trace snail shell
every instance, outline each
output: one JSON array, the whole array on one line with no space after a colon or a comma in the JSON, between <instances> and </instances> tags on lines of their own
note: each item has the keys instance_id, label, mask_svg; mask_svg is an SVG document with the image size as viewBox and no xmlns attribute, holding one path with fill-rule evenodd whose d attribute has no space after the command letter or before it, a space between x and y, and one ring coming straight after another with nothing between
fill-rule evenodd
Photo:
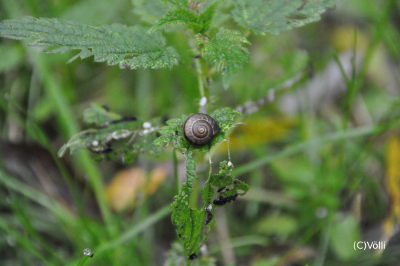
<instances>
[{"instance_id":1,"label":"snail shell","mask_svg":"<svg viewBox=\"0 0 400 266\"><path fill-rule=\"evenodd\" d=\"M213 118L206 114L201 113L197 113L192 115L188 117L184 124L184 135L188 142L196 146L203 146L210 143L213 138L219 133L220 129L217 123Z\"/></svg>"}]
</instances>

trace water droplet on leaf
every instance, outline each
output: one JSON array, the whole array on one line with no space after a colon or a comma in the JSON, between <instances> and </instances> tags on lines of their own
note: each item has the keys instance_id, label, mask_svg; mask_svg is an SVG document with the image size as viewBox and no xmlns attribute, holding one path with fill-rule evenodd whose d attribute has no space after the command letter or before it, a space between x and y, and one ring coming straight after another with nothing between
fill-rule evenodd
<instances>
[{"instance_id":1,"label":"water droplet on leaf","mask_svg":"<svg viewBox=\"0 0 400 266\"><path fill-rule=\"evenodd\" d=\"M93 257L94 254L92 252L89 248L85 248L84 250L83 248L83 254L84 256Z\"/></svg>"}]
</instances>

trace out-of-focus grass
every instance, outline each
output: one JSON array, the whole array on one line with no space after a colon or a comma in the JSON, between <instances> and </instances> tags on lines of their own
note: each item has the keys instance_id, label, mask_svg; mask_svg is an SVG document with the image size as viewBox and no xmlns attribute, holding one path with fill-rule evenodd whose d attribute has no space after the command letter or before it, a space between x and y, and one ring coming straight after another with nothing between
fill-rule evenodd
<instances>
[{"instance_id":1,"label":"out-of-focus grass","mask_svg":"<svg viewBox=\"0 0 400 266\"><path fill-rule=\"evenodd\" d=\"M398 44L400 39L399 22L392 18L400 11L397 1L355 0L341 3L341 7L321 23L279 36L249 37L253 44L251 63L235 79L228 92L217 82L212 85L213 104L217 106L233 106L265 96L270 89L297 75L312 74L296 86L277 92L278 96L293 92L304 86L324 69L329 62L335 62L339 68L344 68L340 59L342 51L337 51L329 38L335 27L346 27L356 32L351 36L349 50L358 51L362 34L368 42L358 70L347 75L341 72L347 90L317 110L304 107L293 117L297 126L281 139L241 151L231 150L236 168L235 173L249 180L256 192L273 191L292 204L282 204L272 201L262 201L262 196L249 198L226 207L232 244L239 265L271 265L290 261L296 254L312 265L338 264L347 265L365 260L374 261L369 253L355 253L337 247L347 245L360 232L365 236L383 223L388 207L387 196L383 188L385 172L385 143L387 136L398 132L400 113L398 95L385 89L385 85L370 76L369 71L377 55L383 50L395 73L399 74L400 50ZM158 223L168 215L167 203L171 201L177 185L169 181L153 197L138 205L133 212L115 213L110 211L104 197L104 185L120 165L105 163L96 166L89 153L79 152L70 162L74 170L71 174L64 168L64 177L72 183L69 187L80 210L76 214L56 200L29 186L1 170L0 175L1 192L6 196L1 200L0 239L0 255L5 258L1 265L29 265L33 263L49 265L159 265L158 254L164 255L174 237L170 223ZM129 71L92 63L88 60L67 65L68 55L43 55L19 43L0 40L0 91L1 95L0 128L1 139L8 140L10 124L19 126L24 133L20 142L28 141L38 143L45 147L54 155L58 147L79 130L80 112L92 101L107 105L118 111L147 119L157 116L166 118L195 111L199 97L187 43L182 41L182 35L170 33L168 37L182 54L183 65L170 71ZM89 5L83 1L0 0L0 19L23 15L44 16L61 16L96 23L121 22L134 25L138 19L132 14L130 0L119 0L110 10L103 0L82 18L82 8ZM74 183L81 176L89 185L102 217L85 213L87 207L79 194L86 191ZM253 115L261 118L281 116L278 99ZM222 247L216 237L210 239L210 252L220 259ZM94 258L83 257L82 248L92 248ZM369 119L359 122L355 117L359 108ZM264 227L272 223L280 229L273 233ZM173 160L169 153L159 157ZM362 206L356 201L359 194L362 198ZM63 162L56 158L58 165L63 166ZM151 158L151 164L160 158ZM342 230L348 235L339 235Z\"/></svg>"}]
</instances>

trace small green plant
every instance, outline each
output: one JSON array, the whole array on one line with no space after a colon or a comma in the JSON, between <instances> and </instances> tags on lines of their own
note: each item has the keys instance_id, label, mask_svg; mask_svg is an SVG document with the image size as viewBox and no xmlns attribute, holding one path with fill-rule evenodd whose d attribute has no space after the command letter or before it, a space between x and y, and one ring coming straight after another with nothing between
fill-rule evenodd
<instances>
[{"instance_id":1,"label":"small green plant","mask_svg":"<svg viewBox=\"0 0 400 266\"><path fill-rule=\"evenodd\" d=\"M172 221L176 228L178 237L181 241L186 258L194 258L198 253L201 246L205 240L212 224L215 207L223 205L246 193L248 189L248 185L232 176L233 164L229 161L220 162L218 173L214 174L210 165L209 173L201 189L202 204L198 208L197 199L198 191L194 189L194 183L199 181L200 177L196 173L196 163L194 157L196 153L208 153L210 149L228 138L229 132L239 118L240 112L227 108L222 108L212 112L210 116L214 118L220 129L218 133L209 144L200 147L191 145L184 136L183 128L186 116L169 120L165 126L161 126L159 121L144 122L132 117L124 117L110 111L105 107L94 104L83 113L85 123L96 126L83 131L71 138L59 151L59 156L63 156L67 151L73 152L78 149L83 148L89 149L101 159L108 158L118 159L122 157L124 162L129 162L138 154L142 152L153 152L170 147L184 154L186 169L186 181L181 187L171 206L172 212Z\"/></svg>"},{"instance_id":2,"label":"small green plant","mask_svg":"<svg viewBox=\"0 0 400 266\"><path fill-rule=\"evenodd\" d=\"M181 59L180 51L168 44L169 31L184 31L197 79L200 98L199 111L207 113L217 122L220 130L210 143L200 147L191 145L184 136L183 127L187 115L167 121L164 126L159 119L145 121L132 117L125 117L110 111L105 107L94 104L84 112L84 120L91 128L83 131L71 138L59 151L59 156L82 148L89 149L101 159L122 158L124 162L130 162L142 152L155 152L170 147L184 155L186 168L186 180L179 190L172 205L172 220L186 260L191 260L197 257L211 229L215 208L229 202L246 193L249 186L232 175L233 166L228 153L228 159L220 163L217 173L213 172L211 160L211 149L221 142L229 138L229 133L242 116L239 112L229 108L216 108L210 104L210 82L221 80L222 87L229 88L235 74L243 68L249 60L249 42L248 37L251 33L263 35L268 33L277 34L319 20L322 13L328 8L333 6L336 0L150 0L131 0L135 6L134 12L142 19L141 25L129 26L117 24L102 26L93 26L75 23L55 18L39 18L27 17L16 19L5 20L0 23L0 36L25 41L29 44L42 48L44 52L57 53L78 49L79 53L72 57L69 61L94 57L94 61L118 66L123 69L169 69L186 61ZM196 154L209 154L209 171L207 176L202 178L196 172ZM200 191L193 184L203 180ZM201 198L201 205L197 202Z\"/></svg>"}]
</instances>

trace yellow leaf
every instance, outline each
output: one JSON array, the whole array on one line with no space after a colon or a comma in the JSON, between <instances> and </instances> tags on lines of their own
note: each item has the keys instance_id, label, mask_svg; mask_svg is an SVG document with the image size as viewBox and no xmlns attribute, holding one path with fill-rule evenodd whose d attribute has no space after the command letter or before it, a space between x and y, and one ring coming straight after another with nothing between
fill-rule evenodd
<instances>
[{"instance_id":1,"label":"yellow leaf","mask_svg":"<svg viewBox=\"0 0 400 266\"><path fill-rule=\"evenodd\" d=\"M400 220L400 136L393 136L389 141L387 148L386 156L387 162L386 183L386 187L388 192L391 204L390 208L391 210L391 216L385 221L384 226L384 230L386 235L392 234L393 230L394 223L390 219L395 219Z\"/></svg>"},{"instance_id":2,"label":"yellow leaf","mask_svg":"<svg viewBox=\"0 0 400 266\"><path fill-rule=\"evenodd\" d=\"M288 133L289 129L293 127L295 123L292 119L284 117L280 117L278 118L250 118L246 120L240 125L235 128L231 135L229 139L230 145L230 149L234 150L238 150L247 149L250 147L255 147L274 141L278 140L282 138ZM227 143L223 142L219 147L219 151L222 152L226 151L227 147Z\"/></svg>"},{"instance_id":3,"label":"yellow leaf","mask_svg":"<svg viewBox=\"0 0 400 266\"><path fill-rule=\"evenodd\" d=\"M333 46L337 51L341 52L345 52L354 48L359 51L365 52L369 44L369 40L366 34L362 31L356 28L349 26L340 26L342 27L337 27L333 30L331 38Z\"/></svg>"},{"instance_id":4,"label":"yellow leaf","mask_svg":"<svg viewBox=\"0 0 400 266\"><path fill-rule=\"evenodd\" d=\"M159 187L164 181L167 175L167 171L166 167L160 166L151 171L149 180L148 181L146 185L146 193L147 195L151 195L155 193L158 189Z\"/></svg>"},{"instance_id":5,"label":"yellow leaf","mask_svg":"<svg viewBox=\"0 0 400 266\"><path fill-rule=\"evenodd\" d=\"M149 175L143 170L139 168L132 168L120 171L116 174L106 188L105 192L107 201L113 210L118 211L122 211L134 207L139 195L141 199L156 192L159 187L163 182L167 174L167 170L164 166L160 166L152 170Z\"/></svg>"}]
</instances>

